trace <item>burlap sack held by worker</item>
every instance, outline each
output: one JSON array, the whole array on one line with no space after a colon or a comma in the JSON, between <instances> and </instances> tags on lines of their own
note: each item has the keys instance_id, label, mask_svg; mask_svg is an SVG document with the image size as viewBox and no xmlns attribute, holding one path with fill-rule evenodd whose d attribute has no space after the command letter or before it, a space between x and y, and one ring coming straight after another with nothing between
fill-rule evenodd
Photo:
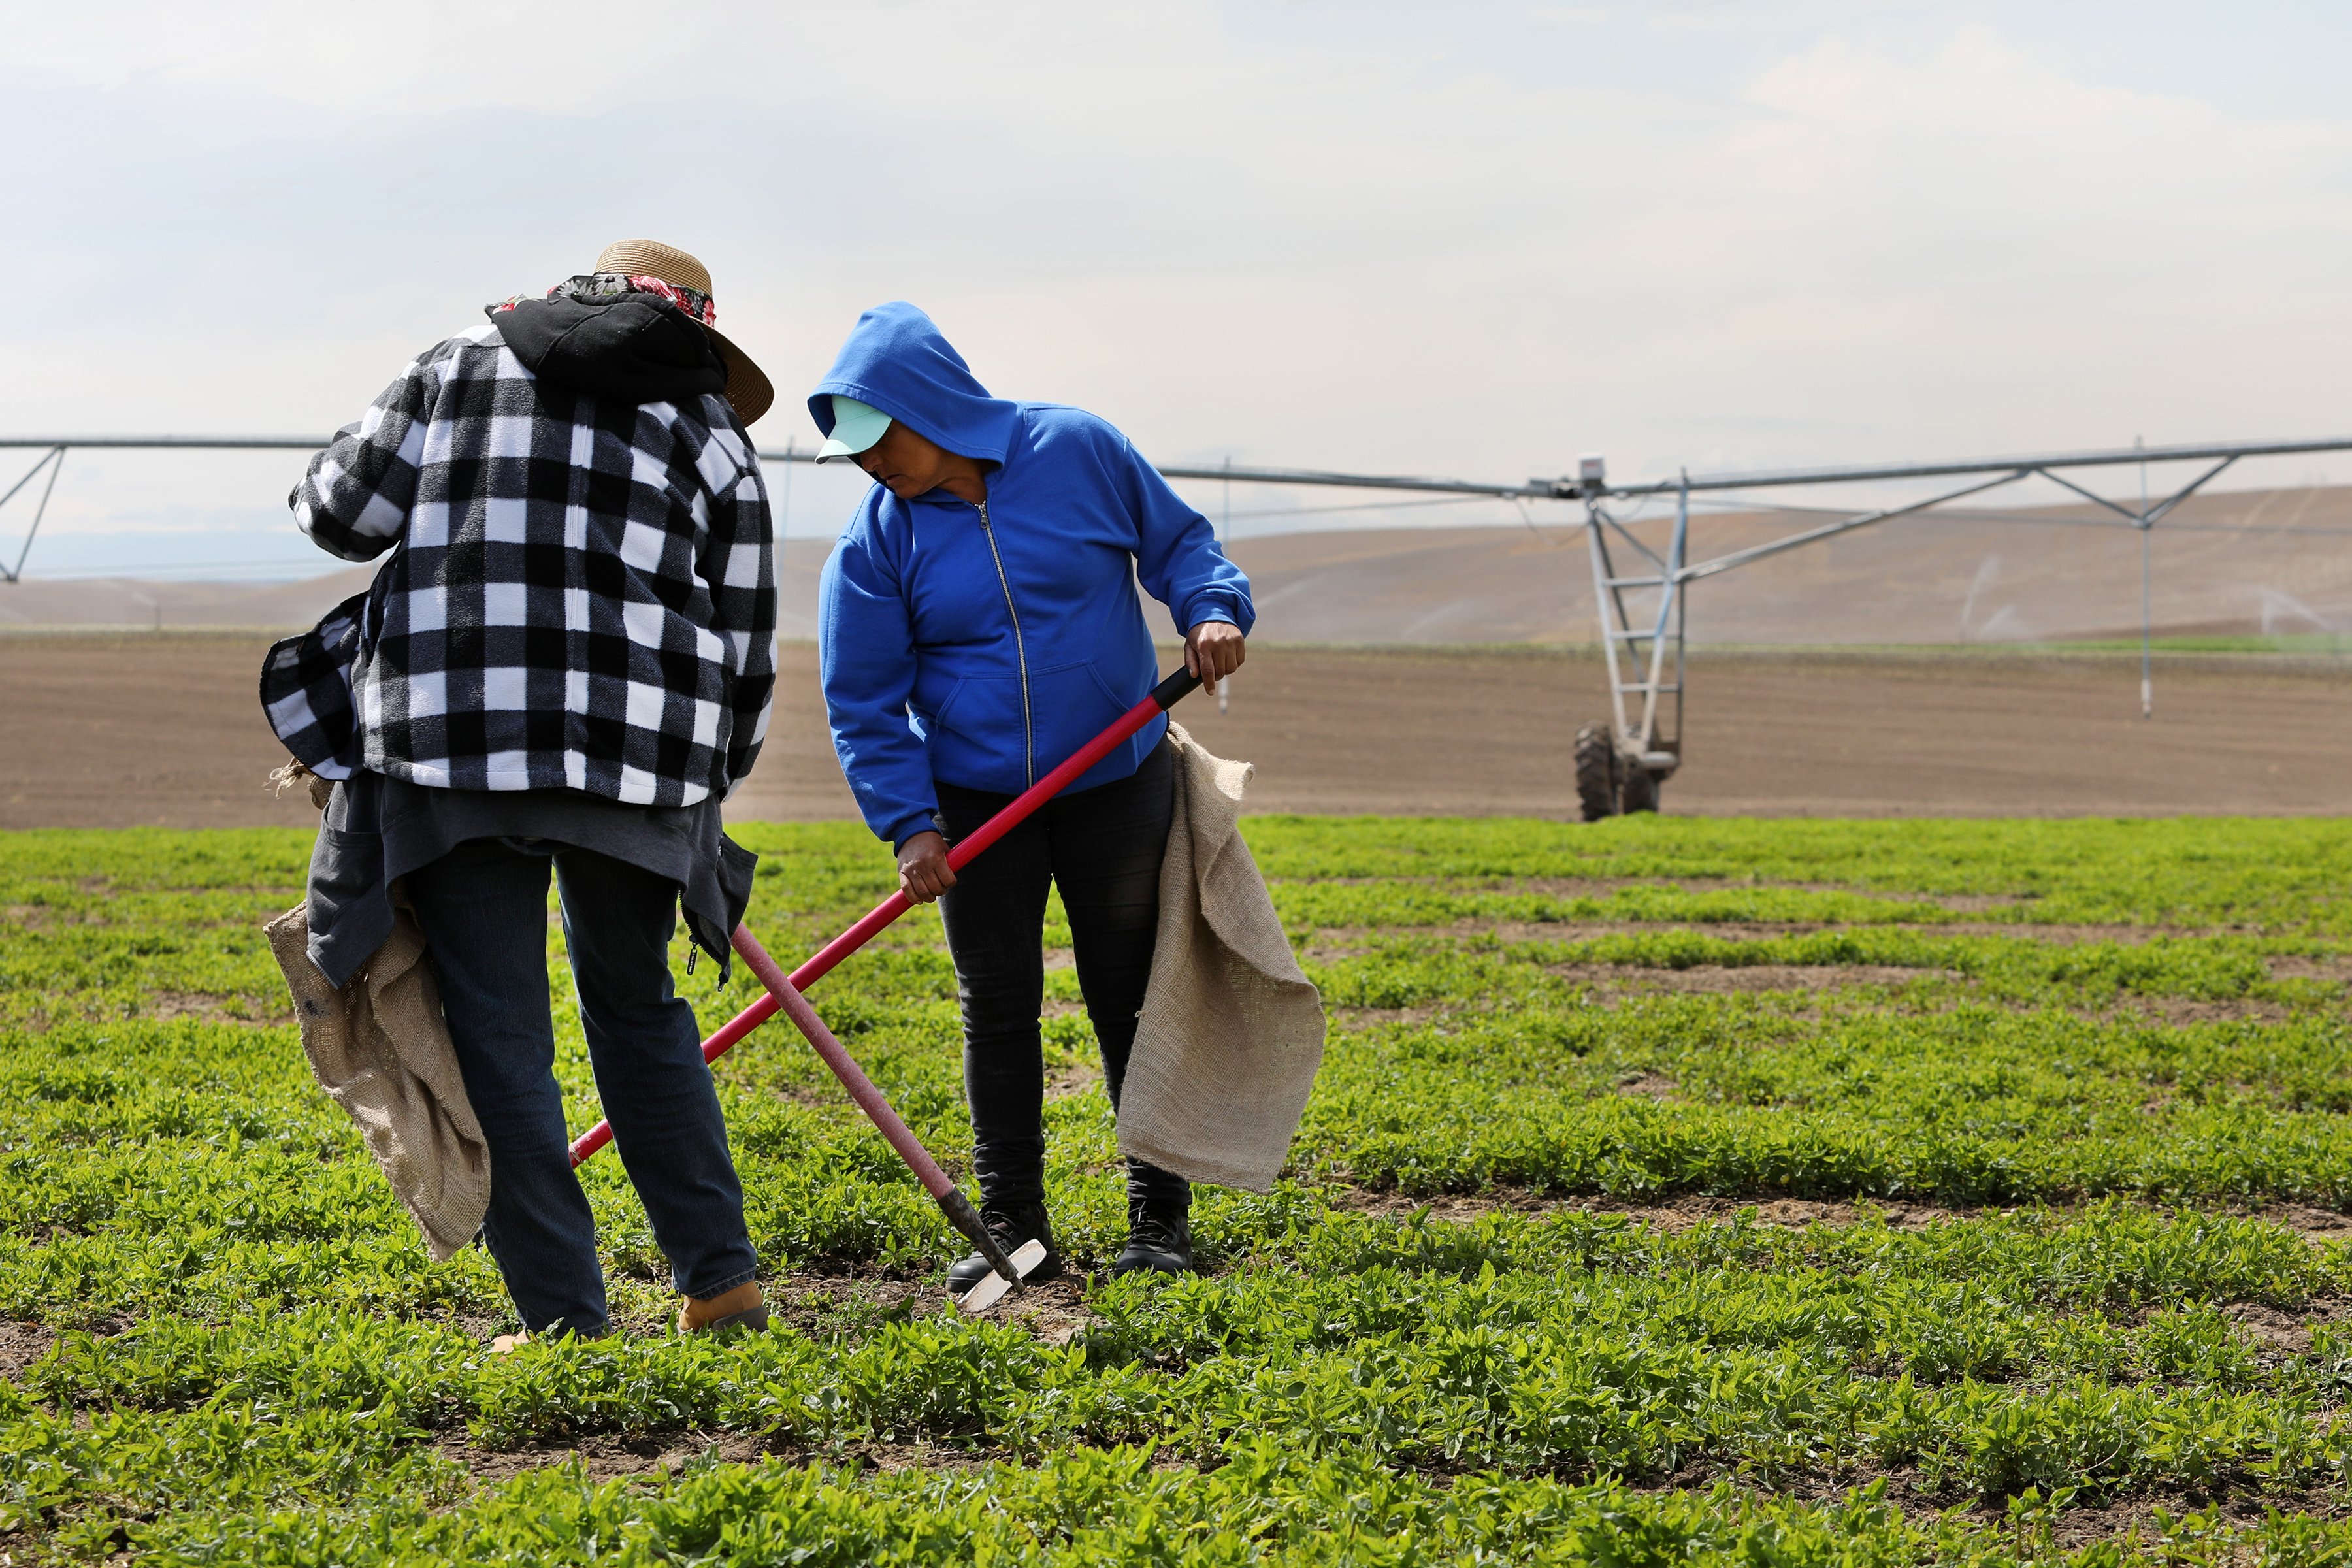
<instances>
[{"instance_id":1,"label":"burlap sack held by worker","mask_svg":"<svg viewBox=\"0 0 2352 1568\"><path fill-rule=\"evenodd\" d=\"M1175 812L1160 876L1158 942L1117 1119L1119 1152L1200 1182L1268 1192L1285 1162L1322 1058L1327 1026L1319 994L1297 963L1236 821L1253 766L1212 756L1171 721L1168 735L1177 752Z\"/></svg>"},{"instance_id":2,"label":"burlap sack held by worker","mask_svg":"<svg viewBox=\"0 0 2352 1568\"><path fill-rule=\"evenodd\" d=\"M273 919L264 928L292 997L304 1050L319 1084L354 1121L397 1196L424 1233L431 1258L445 1262L476 1237L487 1211L490 1189L489 1151L465 1089L419 926L404 905L396 905L393 931L360 973L338 991L309 955L309 917L307 901Z\"/></svg>"}]
</instances>

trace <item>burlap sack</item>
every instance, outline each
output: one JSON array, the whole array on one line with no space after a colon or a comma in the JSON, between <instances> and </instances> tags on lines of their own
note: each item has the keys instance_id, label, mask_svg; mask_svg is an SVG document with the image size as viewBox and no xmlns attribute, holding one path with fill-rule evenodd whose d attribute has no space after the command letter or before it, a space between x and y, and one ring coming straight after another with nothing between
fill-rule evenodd
<instances>
[{"instance_id":1,"label":"burlap sack","mask_svg":"<svg viewBox=\"0 0 2352 1568\"><path fill-rule=\"evenodd\" d=\"M1265 1192L1284 1164L1322 1057L1327 1025L1318 993L1300 969L1236 822L1252 766L1208 754L1172 721L1168 731L1177 752L1174 816L1160 882L1160 921L1152 966L1117 1118L1119 1152L1196 1181Z\"/></svg>"},{"instance_id":2,"label":"burlap sack","mask_svg":"<svg viewBox=\"0 0 2352 1568\"><path fill-rule=\"evenodd\" d=\"M489 1152L462 1081L421 932L411 912L399 907L392 936L339 993L309 958L307 905L299 904L267 924L266 931L292 995L304 1050L319 1083L352 1120L401 1202L420 1226L435 1261L446 1260L476 1237L487 1210L490 1189Z\"/></svg>"}]
</instances>

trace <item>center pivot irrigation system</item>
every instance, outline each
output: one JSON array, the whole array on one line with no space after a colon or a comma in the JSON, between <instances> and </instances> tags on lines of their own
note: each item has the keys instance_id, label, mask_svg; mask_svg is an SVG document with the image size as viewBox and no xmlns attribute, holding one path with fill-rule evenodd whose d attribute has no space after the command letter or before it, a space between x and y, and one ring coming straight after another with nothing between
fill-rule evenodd
<instances>
[{"instance_id":1,"label":"center pivot irrigation system","mask_svg":"<svg viewBox=\"0 0 2352 1568\"><path fill-rule=\"evenodd\" d=\"M1690 475L1630 485L1611 485L1601 456L1583 457L1575 478L1534 479L1519 486L1270 468L1163 468L1166 478L1411 491L1527 500L1580 501L1612 711L1609 720L1584 724L1576 733L1573 764L1584 818L1656 810L1662 786L1682 762L1686 584L1786 551L2040 477L2116 515L2116 524L2139 531L2142 554L2142 710L2152 714L2152 629L2149 624L2150 533L2177 507L2241 459L2352 450L2352 437L2310 440L2248 441L2080 450L1981 459ZM1916 500L1835 516L1778 539L1694 563L1689 557L1691 498L1713 493L1847 484L1885 484L1936 479L1964 481ZM1612 505L1667 498L1674 500L1673 524L1662 552L1636 536ZM2137 508L2098 495L2066 475L2073 470L2142 466L2141 499ZM2206 466L2168 494L2148 498L2144 465L2194 462Z\"/></svg>"},{"instance_id":2,"label":"center pivot irrigation system","mask_svg":"<svg viewBox=\"0 0 2352 1568\"><path fill-rule=\"evenodd\" d=\"M2352 450L2352 437L2088 449L2005 458L1691 475L1627 485L1611 484L1600 456L1583 457L1575 476L1508 484L1290 468L1171 466L1159 470L1171 479L1334 488L1527 502L1580 502L1612 709L1610 718L1583 725L1575 734L1574 766L1580 809L1587 819L1656 809L1662 786L1682 762L1687 584L1798 547L2034 479L2045 479L2114 514L2115 525L2137 529L2142 543L2143 714L2152 711L2149 539L2154 528L2185 500L2241 459ZM1690 560L1691 500L1730 492L1822 486L1907 483L1958 479L1922 499L1837 515L1772 541L1704 560ZM14 567L0 562L0 584L17 583L66 455L70 448L311 451L327 444L310 437L0 437L0 447L38 448L41 456L0 498L1 508L47 473ZM2129 466L2142 468L2141 498L2137 507L2099 496L2068 474ZM1634 535L1622 509L1667 499L1674 502L1673 524L1662 552ZM2146 489L2146 464L2202 464L2188 481L2152 500ZM813 451L790 447L758 453L764 462L814 462Z\"/></svg>"}]
</instances>

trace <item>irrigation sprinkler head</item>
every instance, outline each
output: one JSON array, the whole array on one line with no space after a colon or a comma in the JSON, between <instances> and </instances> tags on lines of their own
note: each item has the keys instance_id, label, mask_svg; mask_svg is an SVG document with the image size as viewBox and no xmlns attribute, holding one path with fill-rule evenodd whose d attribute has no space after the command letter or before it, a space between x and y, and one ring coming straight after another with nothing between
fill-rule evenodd
<instances>
[{"instance_id":1,"label":"irrigation sprinkler head","mask_svg":"<svg viewBox=\"0 0 2352 1568\"><path fill-rule=\"evenodd\" d=\"M1032 1238L1014 1250L1008 1258L1015 1273L1010 1278L1000 1272L992 1272L984 1277L957 1301L964 1312L976 1313L987 1310L1013 1290L1023 1288L1021 1282L1045 1260L1046 1252L1042 1240Z\"/></svg>"}]
</instances>

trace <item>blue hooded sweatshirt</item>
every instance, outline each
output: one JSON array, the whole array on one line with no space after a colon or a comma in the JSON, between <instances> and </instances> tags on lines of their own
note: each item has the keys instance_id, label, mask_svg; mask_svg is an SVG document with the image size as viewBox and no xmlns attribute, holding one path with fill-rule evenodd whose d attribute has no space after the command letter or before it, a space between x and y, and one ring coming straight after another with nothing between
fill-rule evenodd
<instances>
[{"instance_id":1,"label":"blue hooded sweatshirt","mask_svg":"<svg viewBox=\"0 0 2352 1568\"><path fill-rule=\"evenodd\" d=\"M837 754L869 826L895 847L932 826L936 780L981 791L1015 794L1061 763L1149 692L1160 675L1136 581L1168 606L1181 633L1203 621L1255 624L1247 580L1223 555L1206 520L1180 499L1112 425L1074 407L992 398L926 314L899 301L866 311L808 403L819 429L831 434L835 394L866 403L946 449L988 465L986 512L940 489L910 502L874 485L842 534L821 578L821 673ZM1071 786L1080 792L1129 776L1165 733L1164 718L1148 726Z\"/></svg>"}]
</instances>

